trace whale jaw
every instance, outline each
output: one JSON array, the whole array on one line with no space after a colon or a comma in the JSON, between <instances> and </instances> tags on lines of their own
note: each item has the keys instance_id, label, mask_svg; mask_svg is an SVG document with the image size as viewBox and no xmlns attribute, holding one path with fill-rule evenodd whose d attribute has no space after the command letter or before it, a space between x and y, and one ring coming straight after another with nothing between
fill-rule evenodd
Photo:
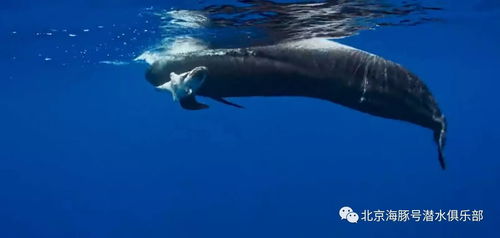
<instances>
[{"instance_id":1,"label":"whale jaw","mask_svg":"<svg viewBox=\"0 0 500 238\"><path fill-rule=\"evenodd\" d=\"M182 99L196 94L196 93L203 84L208 74L207 68L203 66L199 66L190 71L181 74L177 74L173 72L170 73L170 81L156 87L159 91L169 91L172 95L174 101L181 101Z\"/></svg>"},{"instance_id":2,"label":"whale jaw","mask_svg":"<svg viewBox=\"0 0 500 238\"><path fill-rule=\"evenodd\" d=\"M208 75L208 69L203 66L199 66L190 71L179 74L172 72L170 74L170 81L156 87L159 91L169 91L172 95L174 101L179 101L181 105L184 109L193 110L197 110L201 109L208 108L208 106L204 104L197 102L195 96L197 91L200 89Z\"/></svg>"}]
</instances>

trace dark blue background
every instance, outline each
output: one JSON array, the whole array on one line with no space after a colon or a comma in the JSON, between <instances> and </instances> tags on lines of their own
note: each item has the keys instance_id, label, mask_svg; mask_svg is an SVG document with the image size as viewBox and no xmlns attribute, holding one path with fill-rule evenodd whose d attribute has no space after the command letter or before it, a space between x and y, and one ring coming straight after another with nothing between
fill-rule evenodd
<instances>
[{"instance_id":1,"label":"dark blue background","mask_svg":"<svg viewBox=\"0 0 500 238\"><path fill-rule=\"evenodd\" d=\"M107 22L152 3L113 1L108 4L85 2L70 4L60 0L48 5L26 1L2 1L1 33L0 140L0 237L350 237L496 237L500 220L500 165L498 151L500 139L500 114L498 102L500 59L500 18L495 1L444 1L446 21L412 27L379 28L341 41L346 44L372 52L404 65L420 76L434 93L449 122L448 144L446 150L449 169L444 172L439 168L436 151L430 131L407 123L373 117L323 101L301 98L243 98L234 100L248 109L240 110L207 100L211 109L197 112L183 111L168 95L156 92L144 79L145 66L138 64L119 67L104 65L62 67L51 60L47 62L28 55L47 45L27 39L13 39L8 33L13 30L27 31L57 24L78 26L83 22ZM338 218L338 209L346 204L358 211L365 209L484 209L484 221L477 223L368 223L350 224ZM92 17L92 11L110 13L110 19ZM183 3L174 5L186 8L193 5ZM173 5L162 0L161 7Z\"/></svg>"}]
</instances>

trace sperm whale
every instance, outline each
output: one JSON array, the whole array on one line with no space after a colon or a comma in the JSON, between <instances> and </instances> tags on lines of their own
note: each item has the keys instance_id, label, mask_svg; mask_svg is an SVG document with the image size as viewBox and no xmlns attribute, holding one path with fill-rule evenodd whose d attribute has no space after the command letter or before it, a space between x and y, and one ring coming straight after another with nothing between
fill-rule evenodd
<instances>
[{"instance_id":1,"label":"sperm whale","mask_svg":"<svg viewBox=\"0 0 500 238\"><path fill-rule=\"evenodd\" d=\"M151 84L159 89L171 92L175 100L179 101L182 107L189 110L197 110L209 107L197 101L195 96L204 96L232 106L242 107L226 99L232 97L263 96L301 96L321 99L376 116L409 122L432 130L434 139L438 149L438 159L442 168L446 167L443 150L446 137L446 120L429 89L417 76L400 65L373 54L325 39L318 38L256 47L228 49L207 49L183 53L154 62L146 73L146 78Z\"/></svg>"}]
</instances>

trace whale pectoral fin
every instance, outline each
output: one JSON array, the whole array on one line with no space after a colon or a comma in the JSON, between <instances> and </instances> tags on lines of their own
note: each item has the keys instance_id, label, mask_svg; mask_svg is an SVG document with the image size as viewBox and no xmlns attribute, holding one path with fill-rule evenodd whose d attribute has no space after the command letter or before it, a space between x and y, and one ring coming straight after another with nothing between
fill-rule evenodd
<instances>
[{"instance_id":1,"label":"whale pectoral fin","mask_svg":"<svg viewBox=\"0 0 500 238\"><path fill-rule=\"evenodd\" d=\"M217 98L213 97L211 98L217 101L225 104L228 105L243 109L244 107L240 105L236 104L226 100L223 98Z\"/></svg>"},{"instance_id":2,"label":"whale pectoral fin","mask_svg":"<svg viewBox=\"0 0 500 238\"><path fill-rule=\"evenodd\" d=\"M185 97L180 100L180 105L181 103L182 108L189 110L196 110L205 109L209 107L210 106L197 102L195 97L194 95L190 95Z\"/></svg>"}]
</instances>

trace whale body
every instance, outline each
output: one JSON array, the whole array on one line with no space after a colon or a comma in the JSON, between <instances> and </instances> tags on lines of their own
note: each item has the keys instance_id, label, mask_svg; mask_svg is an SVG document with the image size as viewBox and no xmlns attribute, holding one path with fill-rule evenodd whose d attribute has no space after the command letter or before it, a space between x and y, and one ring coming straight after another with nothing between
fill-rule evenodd
<instances>
[{"instance_id":1,"label":"whale body","mask_svg":"<svg viewBox=\"0 0 500 238\"><path fill-rule=\"evenodd\" d=\"M234 97L261 96L301 96L322 99L376 116L409 122L432 130L438 149L438 156L441 167L445 168L443 151L446 133L446 120L427 86L415 75L400 65L370 53L324 39L310 39L300 41L283 43L274 45L231 49L208 49L185 53L159 60L153 63L146 73L146 78L154 87L161 87L171 81L171 73L188 75L194 69L204 66L203 81L199 87L179 99L181 106L186 109L195 110L209 107L196 101L196 95L208 97L229 105L242 107L229 101L225 98Z\"/></svg>"}]
</instances>

